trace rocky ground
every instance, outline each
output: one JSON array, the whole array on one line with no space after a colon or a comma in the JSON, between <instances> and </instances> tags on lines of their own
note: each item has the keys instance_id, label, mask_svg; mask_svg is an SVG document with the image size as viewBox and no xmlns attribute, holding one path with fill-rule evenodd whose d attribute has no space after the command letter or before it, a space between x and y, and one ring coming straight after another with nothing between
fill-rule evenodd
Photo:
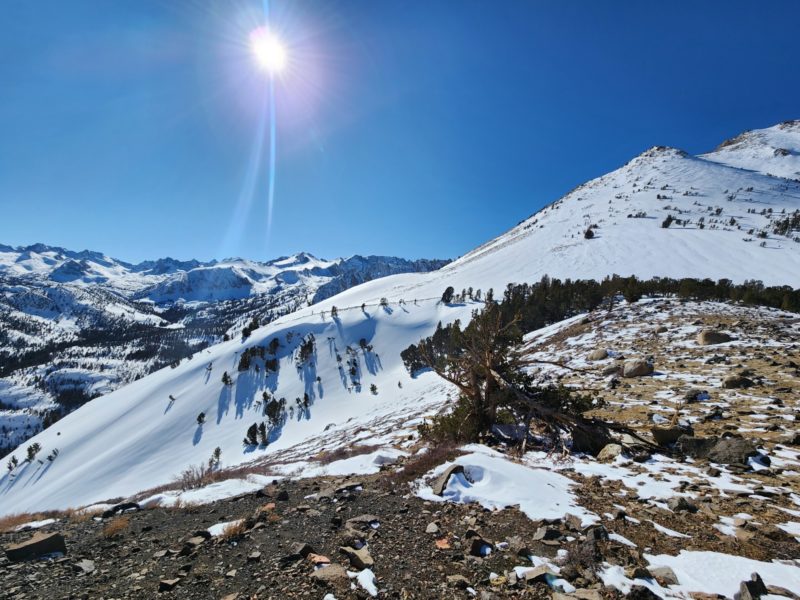
<instances>
[{"instance_id":1,"label":"rocky ground","mask_svg":"<svg viewBox=\"0 0 800 600\"><path fill-rule=\"evenodd\" d=\"M436 448L426 454L414 454L423 443L409 438L401 423L387 424L407 456L371 475L280 479L260 490L211 503L168 508L152 502L141 510L110 516L72 513L36 530L63 536L66 552L45 559L21 561L0 558L0 598L328 598L547 598L568 595L586 600L621 597L650 598L660 595L707 598L679 573L658 565L658 556L710 552L772 563L800 572L800 450L796 418L800 395L800 319L778 311L729 305L661 300L599 311L527 337L527 356L549 362L531 367L539 377L592 391L598 399L595 415L630 426L660 449L624 437L605 447L599 457L561 456L536 448L523 457L506 454L505 460L529 468L558 472L573 481L574 503L595 517L592 525L568 515L543 521L515 507L491 511L477 503L463 504L421 498L420 489L437 477L429 471L460 453ZM743 598L770 594L795 598L790 580L763 573L765 587L752 582L742 587ZM29 541L31 530L0 533L1 546ZM260 466L263 473L278 473L296 457L286 452L282 464ZM469 486L470 468L467 460L461 485ZM531 498L547 492L531 485Z\"/></svg>"}]
</instances>

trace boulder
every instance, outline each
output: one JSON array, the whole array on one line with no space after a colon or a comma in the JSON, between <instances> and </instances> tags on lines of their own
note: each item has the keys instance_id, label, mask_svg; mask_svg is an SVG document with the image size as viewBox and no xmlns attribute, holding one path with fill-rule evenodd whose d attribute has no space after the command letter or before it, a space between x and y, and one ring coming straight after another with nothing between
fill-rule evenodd
<instances>
[{"instance_id":1,"label":"boulder","mask_svg":"<svg viewBox=\"0 0 800 600\"><path fill-rule=\"evenodd\" d=\"M731 464L747 465L747 459L759 453L752 441L739 437L729 437L718 440L716 444L711 448L707 455L708 460L715 463L733 465Z\"/></svg>"},{"instance_id":2,"label":"boulder","mask_svg":"<svg viewBox=\"0 0 800 600\"><path fill-rule=\"evenodd\" d=\"M638 377L650 375L654 372L654 367L652 363L642 359L625 361L622 372L622 376L628 378Z\"/></svg>"},{"instance_id":3,"label":"boulder","mask_svg":"<svg viewBox=\"0 0 800 600\"><path fill-rule=\"evenodd\" d=\"M455 474L464 472L464 466L457 464L449 466L437 479L432 486L432 492L438 496L442 496L443 493L451 476Z\"/></svg>"},{"instance_id":4,"label":"boulder","mask_svg":"<svg viewBox=\"0 0 800 600\"><path fill-rule=\"evenodd\" d=\"M435 534L439 533L440 529L437 523L433 522L432 522L427 525L425 532L428 534Z\"/></svg>"},{"instance_id":5,"label":"boulder","mask_svg":"<svg viewBox=\"0 0 800 600\"><path fill-rule=\"evenodd\" d=\"M667 507L674 512L689 512L693 513L698 511L697 507L686 499L687 498L680 496L675 497L667 499Z\"/></svg>"},{"instance_id":6,"label":"boulder","mask_svg":"<svg viewBox=\"0 0 800 600\"><path fill-rule=\"evenodd\" d=\"M696 339L698 345L713 345L720 344L732 341L733 337L728 334L720 331L706 329L699 332Z\"/></svg>"},{"instance_id":7,"label":"boulder","mask_svg":"<svg viewBox=\"0 0 800 600\"><path fill-rule=\"evenodd\" d=\"M677 442L680 437L686 433L681 427L651 427L651 434L658 445L663 446L667 446Z\"/></svg>"},{"instance_id":8,"label":"boulder","mask_svg":"<svg viewBox=\"0 0 800 600\"><path fill-rule=\"evenodd\" d=\"M749 388L755 385L754 381L742 375L731 375L722 380L722 387L725 389L744 389Z\"/></svg>"},{"instance_id":9,"label":"boulder","mask_svg":"<svg viewBox=\"0 0 800 600\"><path fill-rule=\"evenodd\" d=\"M760 576L756 573L752 573L750 580L740 582L739 600L758 600L761 596L770 593Z\"/></svg>"},{"instance_id":10,"label":"boulder","mask_svg":"<svg viewBox=\"0 0 800 600\"><path fill-rule=\"evenodd\" d=\"M606 359L609 356L607 350L603 349L596 349L588 354L587 359L591 361L597 361Z\"/></svg>"},{"instance_id":11,"label":"boulder","mask_svg":"<svg viewBox=\"0 0 800 600\"><path fill-rule=\"evenodd\" d=\"M601 370L601 375L605 377L613 375L616 375L620 373L620 365L612 364L605 367Z\"/></svg>"},{"instance_id":12,"label":"boulder","mask_svg":"<svg viewBox=\"0 0 800 600\"><path fill-rule=\"evenodd\" d=\"M679 585L679 581L675 573L670 567L663 566L661 567L655 567L649 568L650 573L656 580L661 586Z\"/></svg>"},{"instance_id":13,"label":"boulder","mask_svg":"<svg viewBox=\"0 0 800 600\"><path fill-rule=\"evenodd\" d=\"M64 537L58 533L47 533L38 532L29 539L23 542L6 546L5 550L7 558L12 562L22 561L56 553L66 554L67 550Z\"/></svg>"},{"instance_id":14,"label":"boulder","mask_svg":"<svg viewBox=\"0 0 800 600\"><path fill-rule=\"evenodd\" d=\"M121 513L132 511L138 511L141 509L139 504L135 502L127 502L118 504L104 511L101 515L103 519L109 518Z\"/></svg>"},{"instance_id":15,"label":"boulder","mask_svg":"<svg viewBox=\"0 0 800 600\"><path fill-rule=\"evenodd\" d=\"M597 456L597 460L601 462L610 462L614 460L623 453L623 448L620 444L607 444L600 452Z\"/></svg>"},{"instance_id":16,"label":"boulder","mask_svg":"<svg viewBox=\"0 0 800 600\"><path fill-rule=\"evenodd\" d=\"M709 452L719 440L712 437L704 438L686 435L682 435L677 440L676 445L679 451L686 456L694 458L703 458L707 457Z\"/></svg>"}]
</instances>

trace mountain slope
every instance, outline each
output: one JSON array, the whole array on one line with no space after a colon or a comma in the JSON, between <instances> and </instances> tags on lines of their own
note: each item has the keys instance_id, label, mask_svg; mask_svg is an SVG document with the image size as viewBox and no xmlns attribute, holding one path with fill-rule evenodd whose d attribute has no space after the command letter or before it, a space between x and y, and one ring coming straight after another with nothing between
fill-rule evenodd
<instances>
[{"instance_id":1,"label":"mountain slope","mask_svg":"<svg viewBox=\"0 0 800 600\"><path fill-rule=\"evenodd\" d=\"M352 436L373 421L391 422L398 437L409 433L402 425L436 409L451 390L430 372L412 380L402 367L399 351L433 331L437 323L468 318L479 302L443 305L437 301L446 287L502 290L509 283L533 282L545 274L562 278L601 278L610 274L748 280L761 279L765 284L800 286L800 244L793 240L798 233L775 234L776 223L800 209L800 183L753 170L734 167L669 148L656 146L614 172L584 184L504 234L435 272L394 275L359 285L256 330L246 341L234 340L209 348L172 370L165 369L86 405L34 438L45 454L59 447L57 460L23 465L0 481L0 497L4 512L79 505L164 483L188 466L206 460L216 446L221 448L224 465L265 459L302 442L308 455L319 450L319 438L326 429ZM265 449L244 448L242 440L250 424L264 420L264 403L258 404L264 392L297 408ZM242 352L251 347L268 347L272 339L279 339L279 371L268 375L263 358L254 359L261 371L236 372ZM298 362L301 344L312 333L317 345L311 360ZM222 370L234 376L232 387L221 384ZM204 411L207 423L198 427L195 417ZM332 307L338 307L339 318L331 319ZM371 384L377 385L377 396L368 391ZM308 394L309 411L301 405ZM14 453L22 461L23 450Z\"/></svg>"},{"instance_id":2,"label":"mountain slope","mask_svg":"<svg viewBox=\"0 0 800 600\"><path fill-rule=\"evenodd\" d=\"M75 252L39 244L22 248L0 247L0 456L34 434L46 425L89 399L111 391L223 339L225 335L237 336L254 318L262 324L359 283L391 274L440 268L446 261L354 256L346 259L320 260L305 252L265 263L236 259L207 263L163 259L132 265L92 251Z\"/></svg>"}]
</instances>

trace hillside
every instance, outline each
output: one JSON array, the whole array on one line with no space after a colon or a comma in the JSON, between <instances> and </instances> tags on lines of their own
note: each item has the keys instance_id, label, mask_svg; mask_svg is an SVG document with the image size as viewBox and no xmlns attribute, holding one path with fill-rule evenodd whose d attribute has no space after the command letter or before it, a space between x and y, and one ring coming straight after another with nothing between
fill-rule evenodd
<instances>
[{"instance_id":1,"label":"hillside","mask_svg":"<svg viewBox=\"0 0 800 600\"><path fill-rule=\"evenodd\" d=\"M201 503L259 490L273 478L313 478L376 473L425 455L416 428L424 419L444 410L457 391L431 371L411 377L399 356L402 350L456 319L467 322L491 289L498 298L509 283L533 283L543 277L601 279L609 275L761 281L766 285L800 287L800 181L772 175L782 154L763 154L758 164L742 168L724 150L697 158L675 149L655 146L614 172L582 185L502 235L436 271L392 275L358 285L276 319L250 333L197 351L193 356L89 402L31 439L42 448L35 459L26 462L24 446L12 453L19 463L0 479L0 511L4 514L83 506L133 497L143 504L167 507L178 501ZM517 459L482 446L463 448L459 462L470 475L453 479L444 497L454 503L476 502L491 510L514 504L531 519L557 519L552 512L577 514L581 523L558 518L560 544L593 535L585 528L621 510L634 516L615 525L615 543L649 550L625 562L618 554L591 577L626 592L641 579L625 566L672 566L683 588L647 587L664 598L679 592L727 593L741 582L741 570L760 570L776 586L790 569L772 559L787 559L795 549L797 494L793 474L799 458L781 425L793 426L797 391L797 318L777 310L718 303L646 299L570 318L528 335L526 353L580 369L541 369L532 374L541 381L561 381L602 396L602 416L638 427L643 435L674 416L716 440L735 430L760 439L759 456L723 463L691 458L649 452L639 460L620 457L610 466L589 457L576 457L570 471L541 451ZM175 479L187 468L208 462L219 447L221 469L243 466L242 476L198 490L180 491ZM752 561L719 568L717 584L697 588L696 554L676 558L676 539L693 539L693 552L709 552L714 561L733 553ZM657 368L652 377L619 382L615 360L652 357ZM701 327L730 331L734 340L710 350L694 341ZM435 463L410 483L420 497L437 502L429 480L445 469ZM670 503L681 498L710 504L696 519ZM773 129L750 134L736 146L742 153L771 137ZM546 479L553 502L532 502L529 491ZM691 385L711 392L689 408L680 400ZM729 375L751 378L752 390L728 389L722 380ZM477 584L480 563L466 561L467 584ZM586 357L592 349L607 349L606 363L594 365ZM456 300L446 304L440 300L447 286L455 288ZM770 526L770 543L752 530ZM794 126L780 129L781 136L800 137ZM800 583L791 581L790 589L800 594ZM343 458L326 462L326 454Z\"/></svg>"}]
</instances>

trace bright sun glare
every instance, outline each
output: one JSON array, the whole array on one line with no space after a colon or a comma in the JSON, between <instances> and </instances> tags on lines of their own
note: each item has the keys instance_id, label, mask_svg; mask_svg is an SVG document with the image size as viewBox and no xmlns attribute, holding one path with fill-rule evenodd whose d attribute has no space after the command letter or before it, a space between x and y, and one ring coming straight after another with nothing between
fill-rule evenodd
<instances>
[{"instance_id":1,"label":"bright sun glare","mask_svg":"<svg viewBox=\"0 0 800 600\"><path fill-rule=\"evenodd\" d=\"M264 27L260 27L251 33L250 38L251 49L259 67L271 74L277 74L285 69L287 62L287 54L285 46L277 36Z\"/></svg>"}]
</instances>

